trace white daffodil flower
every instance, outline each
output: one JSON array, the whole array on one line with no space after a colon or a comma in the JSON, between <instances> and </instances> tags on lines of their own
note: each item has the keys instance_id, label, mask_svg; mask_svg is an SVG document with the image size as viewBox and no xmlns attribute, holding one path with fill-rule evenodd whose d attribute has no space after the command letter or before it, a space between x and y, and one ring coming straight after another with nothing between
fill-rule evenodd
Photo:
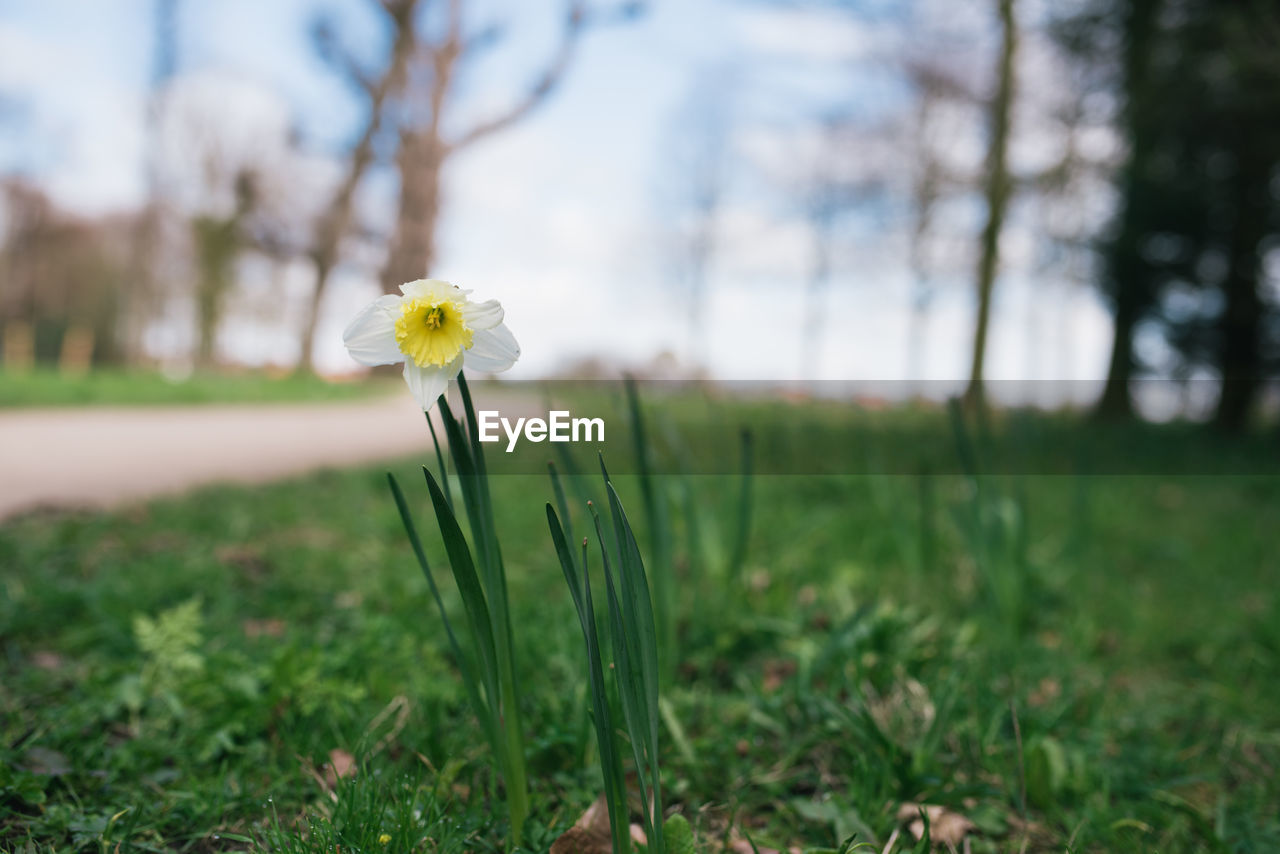
<instances>
[{"instance_id":1,"label":"white daffodil flower","mask_svg":"<svg viewBox=\"0 0 1280 854\"><path fill-rule=\"evenodd\" d=\"M372 366L405 362L404 377L416 401L427 412L464 366L488 373L508 370L520 356L520 347L503 322L504 312L498 301L473 302L466 296L471 292L439 280L422 279L399 286L403 296L383 295L360 311L344 331L343 340L351 357L362 364Z\"/></svg>"}]
</instances>

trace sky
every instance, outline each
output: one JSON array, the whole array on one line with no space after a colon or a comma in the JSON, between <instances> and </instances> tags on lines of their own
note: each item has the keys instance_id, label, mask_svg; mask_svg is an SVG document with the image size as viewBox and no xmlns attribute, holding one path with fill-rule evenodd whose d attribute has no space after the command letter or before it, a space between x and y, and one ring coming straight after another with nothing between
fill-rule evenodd
<instances>
[{"instance_id":1,"label":"sky","mask_svg":"<svg viewBox=\"0 0 1280 854\"><path fill-rule=\"evenodd\" d=\"M587 356L636 365L666 350L725 379L901 379L908 373L909 277L870 247L848 247L818 307L822 321L818 343L805 341L803 284L811 240L800 220L757 190L728 191L723 213L728 233L710 267L704 323L693 331L669 255L683 177L674 153L698 139L698 92L728 80L730 110L766 117L753 127L733 126L728 151L749 148L750 138L848 101L873 107L893 98L873 74L878 33L835 14L800 14L744 0L653 0L640 20L596 28L585 37L563 86L527 121L458 155L449 165L438 267L430 273L502 302L524 353L512 376L533 378ZM23 173L38 181L62 207L89 216L134 208L145 195L146 94L152 63L151 0L0 0L0 100L16 118L0 135L0 171ZM343 83L316 57L307 25L317 8L331 11L348 43L375 56L382 36L366 0L185 0L179 13L177 82L220 129L238 128L245 145L272 146L296 132L321 175L360 115ZM1103 375L1111 324L1089 286L1033 281L1014 270L998 282L988 374L994 378L1095 380ZM222 353L250 363L287 363L296 357L296 329L309 285L305 264L271 274L247 261L237 315L219 340ZM552 48L561 2L481 2L483 20L509 21L511 36L466 79L461 126L508 101ZM951 270L930 311L923 365L929 379L959 381L967 372L974 302L968 269ZM340 344L342 327L378 290L370 272L351 268L338 276L323 308L316 363L323 370L342 373L355 368ZM147 339L157 353L182 354L192 317L179 301ZM365 205L378 217L388 213L394 188L384 174L369 183ZM783 133L771 156L780 170L791 169L802 155Z\"/></svg>"}]
</instances>

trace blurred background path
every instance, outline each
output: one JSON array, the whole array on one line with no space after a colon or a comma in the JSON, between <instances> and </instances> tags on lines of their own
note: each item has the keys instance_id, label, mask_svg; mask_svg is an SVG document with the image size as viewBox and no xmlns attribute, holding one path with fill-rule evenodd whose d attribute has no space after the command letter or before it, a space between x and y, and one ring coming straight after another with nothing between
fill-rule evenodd
<instances>
[{"instance_id":1,"label":"blurred background path","mask_svg":"<svg viewBox=\"0 0 1280 854\"><path fill-rule=\"evenodd\" d=\"M413 400L406 394L349 402L308 404L32 409L0 412L0 519L41 507L107 507L216 482L263 482L323 467L349 465L428 450L431 439Z\"/></svg>"}]
</instances>

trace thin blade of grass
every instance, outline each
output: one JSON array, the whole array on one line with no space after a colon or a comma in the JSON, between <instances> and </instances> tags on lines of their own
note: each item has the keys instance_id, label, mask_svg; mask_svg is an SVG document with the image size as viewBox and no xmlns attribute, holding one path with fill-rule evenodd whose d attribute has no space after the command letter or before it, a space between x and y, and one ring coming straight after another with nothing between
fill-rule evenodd
<instances>
[{"instance_id":1,"label":"thin blade of grass","mask_svg":"<svg viewBox=\"0 0 1280 854\"><path fill-rule=\"evenodd\" d=\"M488 541L486 530L474 460L468 447L463 430L446 399L442 395L439 405L451 455L462 495L464 507L473 539L481 550L482 566L488 563L485 553Z\"/></svg>"},{"instance_id":2,"label":"thin blade of grass","mask_svg":"<svg viewBox=\"0 0 1280 854\"><path fill-rule=\"evenodd\" d=\"M675 651L675 621L672 613L673 603L672 575L673 567L670 525L666 510L666 505L658 491L653 474L653 464L641 409L637 384L633 376L625 377L625 385L644 509L649 528L657 617L657 629L661 645L667 658L674 663Z\"/></svg>"},{"instance_id":3,"label":"thin blade of grass","mask_svg":"<svg viewBox=\"0 0 1280 854\"><path fill-rule=\"evenodd\" d=\"M600 463L610 504L610 513L618 546L620 586L614 587L607 559L605 567L615 634L621 633L622 642L615 644L622 659L618 685L626 685L624 705L641 783L646 790L646 831L655 850L663 851L661 819L661 786L658 756L659 730L658 686L659 678L658 637L648 579L633 530L601 456ZM597 514L596 523L598 530L602 525Z\"/></svg>"},{"instance_id":4,"label":"thin blade of grass","mask_svg":"<svg viewBox=\"0 0 1280 854\"><path fill-rule=\"evenodd\" d=\"M576 568L562 527L553 507L548 503L546 509L550 531L562 569L573 593L588 655L588 669L593 718L601 758L602 772L614 854L627 854L630 850L630 841L625 777L615 738L597 633L586 558L585 539L582 560L582 579L580 585L576 582Z\"/></svg>"},{"instance_id":5,"label":"thin blade of grass","mask_svg":"<svg viewBox=\"0 0 1280 854\"><path fill-rule=\"evenodd\" d=\"M605 538L602 542L606 545L615 566L620 566L621 560L618 533L612 525L604 525L602 534ZM607 485L610 481L610 477L602 454L598 454L598 461L603 480ZM589 508L594 508L595 504L591 501L587 502Z\"/></svg>"},{"instance_id":6,"label":"thin blade of grass","mask_svg":"<svg viewBox=\"0 0 1280 854\"><path fill-rule=\"evenodd\" d=\"M636 647L641 653L641 673L643 677L646 698L652 697L652 707L646 707L646 719L652 724L656 735L657 715L656 700L658 692L658 659L657 638L654 626L654 610L647 577L637 542L619 496L611 483L607 483L612 519L618 534L621 558L620 569L621 585L627 629L635 634Z\"/></svg>"},{"instance_id":7,"label":"thin blade of grass","mask_svg":"<svg viewBox=\"0 0 1280 854\"><path fill-rule=\"evenodd\" d=\"M553 461L548 461L548 469L553 488L557 509L561 518L566 540L574 543L572 520L560 475ZM572 563L573 557L571 551L569 556Z\"/></svg>"},{"instance_id":8,"label":"thin blade of grass","mask_svg":"<svg viewBox=\"0 0 1280 854\"><path fill-rule=\"evenodd\" d=\"M463 488L472 535L478 549L485 590L496 630L495 641L501 656L500 662L508 662L513 653L511 642L512 633L508 608L505 569L497 536L482 449L479 442L470 394L460 374L459 383L468 420L466 432L446 404L442 409L449 435L450 447L467 448L464 460L454 459L459 465L459 480ZM504 666L504 677L514 678L510 667ZM462 474L464 461L469 478Z\"/></svg>"},{"instance_id":9,"label":"thin blade of grass","mask_svg":"<svg viewBox=\"0 0 1280 854\"><path fill-rule=\"evenodd\" d=\"M650 525L656 527L652 535L657 536L656 528L657 498L652 481L652 464L644 421L641 411L637 384L633 376L628 375L625 379L625 384L633 442L641 485L642 497Z\"/></svg>"},{"instance_id":10,"label":"thin blade of grass","mask_svg":"<svg viewBox=\"0 0 1280 854\"><path fill-rule=\"evenodd\" d=\"M753 436L750 430L744 429L741 434L741 474L737 521L733 550L729 565L729 579L736 582L745 563L749 546L753 508Z\"/></svg>"},{"instance_id":11,"label":"thin blade of grass","mask_svg":"<svg viewBox=\"0 0 1280 854\"><path fill-rule=\"evenodd\" d=\"M572 452L569 443L556 443L556 451L564 476L579 502L583 505L597 500L598 496L594 495L590 486L592 482L591 478L584 474Z\"/></svg>"},{"instance_id":12,"label":"thin blade of grass","mask_svg":"<svg viewBox=\"0 0 1280 854\"><path fill-rule=\"evenodd\" d=\"M440 474L440 478L444 494L451 508L454 507L451 489L448 476L448 471L439 440L430 413L426 411L425 416L431 436ZM442 404L445 402L442 394L439 399Z\"/></svg>"},{"instance_id":13,"label":"thin blade of grass","mask_svg":"<svg viewBox=\"0 0 1280 854\"><path fill-rule=\"evenodd\" d=\"M467 433L472 451L476 464L477 473L483 476L487 474L487 470L479 437L477 421L468 384L463 374L459 373L457 378L466 417ZM487 491L487 479L483 488Z\"/></svg>"},{"instance_id":14,"label":"thin blade of grass","mask_svg":"<svg viewBox=\"0 0 1280 854\"><path fill-rule=\"evenodd\" d=\"M658 755L659 731L659 676L658 639L648 581L635 537L618 495L612 484L607 482L611 510L620 543L624 625L634 638L634 646L639 654L639 672L642 694L638 701L643 727L644 752L648 761L652 790L652 835L650 839L656 850L663 851L661 820L661 790Z\"/></svg>"},{"instance_id":15,"label":"thin blade of grass","mask_svg":"<svg viewBox=\"0 0 1280 854\"><path fill-rule=\"evenodd\" d=\"M472 453L463 428L448 406L447 401L441 400L442 413L462 492L473 540L479 553L479 563L490 608L498 633L495 637L495 642L504 655L510 655L511 634L505 573L487 489L487 479L481 471L482 459Z\"/></svg>"},{"instance_id":16,"label":"thin blade of grass","mask_svg":"<svg viewBox=\"0 0 1280 854\"><path fill-rule=\"evenodd\" d=\"M489 610L470 551L457 520L430 472L424 468L424 472L454 577L468 615L475 643L481 660L482 676L491 701L490 710L496 712L499 701L497 678L497 664L493 632Z\"/></svg>"},{"instance_id":17,"label":"thin blade of grass","mask_svg":"<svg viewBox=\"0 0 1280 854\"><path fill-rule=\"evenodd\" d=\"M506 751L503 760L512 827L512 845L519 847L523 822L528 813L528 792L518 702L518 689L514 663L513 633L508 602L505 568L497 535L483 449L479 440L478 425L468 383L460 372L458 379L466 420L467 444L457 438L459 447L468 447L473 473L472 487L473 499L468 509L473 532L479 546L489 610L492 616L492 641L495 654L500 693L499 722L505 734ZM452 418L451 448L456 435L462 432L457 420Z\"/></svg>"},{"instance_id":18,"label":"thin blade of grass","mask_svg":"<svg viewBox=\"0 0 1280 854\"><path fill-rule=\"evenodd\" d=\"M438 588L436 584L405 498L396 478L388 471L389 485L412 549L427 582L445 628L449 644L462 672L464 685L471 703L486 732L486 736L492 745L496 746L496 734L491 727L492 716L488 702L479 690L480 683L477 678L473 663L463 650L449 620Z\"/></svg>"},{"instance_id":19,"label":"thin blade of grass","mask_svg":"<svg viewBox=\"0 0 1280 854\"><path fill-rule=\"evenodd\" d=\"M583 598L583 594L578 576L578 568L567 543L567 538L563 527L554 507L549 502L546 506L546 513L554 547L561 564L564 575L572 596L578 616L581 622L585 617L585 610ZM584 633L586 628L584 624Z\"/></svg>"},{"instance_id":20,"label":"thin blade of grass","mask_svg":"<svg viewBox=\"0 0 1280 854\"><path fill-rule=\"evenodd\" d=\"M934 477L929 468L924 467L918 479L919 525L920 531L919 554L919 566L925 577L931 577L936 560L935 556L937 545Z\"/></svg>"},{"instance_id":21,"label":"thin blade of grass","mask_svg":"<svg viewBox=\"0 0 1280 854\"><path fill-rule=\"evenodd\" d=\"M980 471L977 450L971 436L966 423L963 406L959 398L953 397L948 400L947 405L951 427L962 469L970 478L976 482Z\"/></svg>"},{"instance_id":22,"label":"thin blade of grass","mask_svg":"<svg viewBox=\"0 0 1280 854\"><path fill-rule=\"evenodd\" d=\"M630 737L633 756L642 791L648 792L648 766L643 745L649 727L644 720L643 683L639 670L638 650L634 650L634 635L627 632L608 551L602 548L602 558L609 616L610 633L614 651L614 670L618 691L619 704L622 708L625 727ZM603 544L603 523L593 505L589 505L599 538Z\"/></svg>"}]
</instances>

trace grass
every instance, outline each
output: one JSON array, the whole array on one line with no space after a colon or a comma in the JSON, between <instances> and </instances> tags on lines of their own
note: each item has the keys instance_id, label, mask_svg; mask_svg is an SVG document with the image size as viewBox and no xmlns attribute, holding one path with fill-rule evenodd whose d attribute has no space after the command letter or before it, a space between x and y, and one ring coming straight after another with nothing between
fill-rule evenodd
<instances>
[{"instance_id":1,"label":"grass","mask_svg":"<svg viewBox=\"0 0 1280 854\"><path fill-rule=\"evenodd\" d=\"M666 805L685 813L707 848L736 827L760 847L833 848L850 835L883 847L905 802L940 804L974 821L972 851L1275 851L1280 839L1280 599L1275 590L1280 477L1190 474L970 476L951 474L763 475L755 478L754 529L741 571L729 577L714 554L738 511L737 479L713 474L658 481L702 508L697 537L675 513L678 666L664 691L663 788ZM218 488L110 514L29 516L0 528L0 850L497 851L504 836L482 737L379 469L332 471L255 489ZM547 478L507 473L492 480L509 581L532 796L526 848L544 851L601 792L579 626L546 529ZM417 465L426 459L391 465L405 487L434 567L446 562ZM1174 472L1182 455L1210 457L1215 441L1174 431L1158 432ZM614 474L643 544L641 488L634 476ZM915 452L911 430L885 429L905 459ZM461 599L447 586L445 606L460 615ZM360 771L338 775L352 756Z\"/></svg>"},{"instance_id":2,"label":"grass","mask_svg":"<svg viewBox=\"0 0 1280 854\"><path fill-rule=\"evenodd\" d=\"M222 403L264 403L341 400L361 398L397 387L388 382L338 383L311 375L273 376L261 373L196 374L180 379L172 379L159 373L139 371L97 370L81 375L66 375L50 369L38 369L21 373L0 372L0 408L51 407L93 405L163 405Z\"/></svg>"}]
</instances>

